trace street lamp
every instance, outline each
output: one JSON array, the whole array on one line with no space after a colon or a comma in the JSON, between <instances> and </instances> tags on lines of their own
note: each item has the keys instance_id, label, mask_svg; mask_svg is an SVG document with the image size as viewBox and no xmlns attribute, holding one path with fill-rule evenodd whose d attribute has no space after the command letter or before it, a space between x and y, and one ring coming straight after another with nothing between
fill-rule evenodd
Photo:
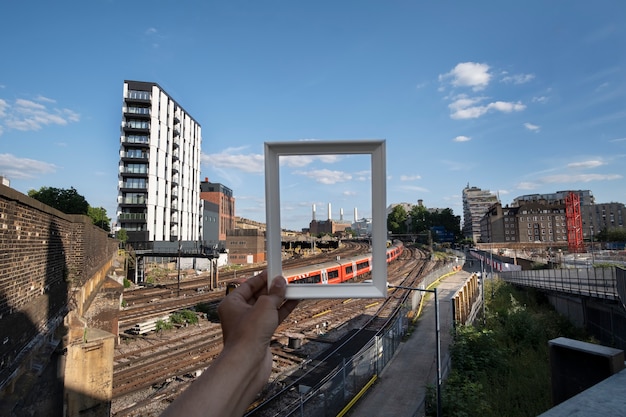
<instances>
[{"instance_id":1,"label":"street lamp","mask_svg":"<svg viewBox=\"0 0 626 417\"><path fill-rule=\"evenodd\" d=\"M432 293L434 294L435 306L436 341L436 345L437 377L437 415L438 417L442 416L441 391L441 385L442 381L441 372L441 350L440 329L439 306L437 291L436 286L433 290L411 287L394 285L387 283L387 288L393 288Z\"/></svg>"}]
</instances>

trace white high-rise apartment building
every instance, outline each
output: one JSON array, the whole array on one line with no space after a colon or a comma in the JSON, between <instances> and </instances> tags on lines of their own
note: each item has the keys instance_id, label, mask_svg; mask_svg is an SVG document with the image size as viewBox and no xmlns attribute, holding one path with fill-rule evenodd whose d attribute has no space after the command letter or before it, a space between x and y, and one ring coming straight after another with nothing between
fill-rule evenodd
<instances>
[{"instance_id":1,"label":"white high-rise apartment building","mask_svg":"<svg viewBox=\"0 0 626 417\"><path fill-rule=\"evenodd\" d=\"M150 247L150 242L167 241L200 241L202 237L202 207L200 197L201 126L174 100L156 82L124 81L119 168L117 221L119 227L126 230L131 244L137 249Z\"/></svg>"},{"instance_id":2,"label":"white high-rise apartment building","mask_svg":"<svg viewBox=\"0 0 626 417\"><path fill-rule=\"evenodd\" d=\"M462 196L463 210L463 235L467 238L472 239L475 243L480 241L481 237L480 220L487 212L492 205L498 202L498 197L487 190L482 190L477 187L470 187L469 184L463 190Z\"/></svg>"}]
</instances>

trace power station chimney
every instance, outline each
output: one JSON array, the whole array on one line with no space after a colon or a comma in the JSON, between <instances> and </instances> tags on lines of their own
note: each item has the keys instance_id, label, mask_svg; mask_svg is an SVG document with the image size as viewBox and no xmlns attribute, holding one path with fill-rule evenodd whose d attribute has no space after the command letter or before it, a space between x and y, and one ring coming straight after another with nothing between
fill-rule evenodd
<instances>
[{"instance_id":1,"label":"power station chimney","mask_svg":"<svg viewBox=\"0 0 626 417\"><path fill-rule=\"evenodd\" d=\"M312 221L315 221L316 219L316 206L314 203L312 206Z\"/></svg>"},{"instance_id":2,"label":"power station chimney","mask_svg":"<svg viewBox=\"0 0 626 417\"><path fill-rule=\"evenodd\" d=\"M340 208L340 220L342 223L343 219L343 214L344 216L343 208Z\"/></svg>"},{"instance_id":3,"label":"power station chimney","mask_svg":"<svg viewBox=\"0 0 626 417\"><path fill-rule=\"evenodd\" d=\"M332 219L331 214L331 203L328 203L328 220L330 221Z\"/></svg>"},{"instance_id":4,"label":"power station chimney","mask_svg":"<svg viewBox=\"0 0 626 417\"><path fill-rule=\"evenodd\" d=\"M358 222L358 218L357 209L355 206L354 211L354 222L356 223Z\"/></svg>"}]
</instances>

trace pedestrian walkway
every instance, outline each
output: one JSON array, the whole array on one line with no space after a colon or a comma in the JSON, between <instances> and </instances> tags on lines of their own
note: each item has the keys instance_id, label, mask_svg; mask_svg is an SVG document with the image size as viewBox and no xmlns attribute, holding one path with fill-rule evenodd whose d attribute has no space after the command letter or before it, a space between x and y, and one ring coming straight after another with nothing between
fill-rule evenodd
<instances>
[{"instance_id":1,"label":"pedestrian walkway","mask_svg":"<svg viewBox=\"0 0 626 417\"><path fill-rule=\"evenodd\" d=\"M394 356L379 376L376 382L355 405L347 415L351 417L376 417L387 416L408 417L424 415L424 403L427 385L436 385L437 366L436 355L437 350L436 339L435 310L433 294L429 294L424 304L417 326L407 341L402 343ZM442 375L446 374L449 364L449 348L453 323L451 298L470 276L468 270L462 270L441 280L437 287L439 303Z\"/></svg>"}]
</instances>

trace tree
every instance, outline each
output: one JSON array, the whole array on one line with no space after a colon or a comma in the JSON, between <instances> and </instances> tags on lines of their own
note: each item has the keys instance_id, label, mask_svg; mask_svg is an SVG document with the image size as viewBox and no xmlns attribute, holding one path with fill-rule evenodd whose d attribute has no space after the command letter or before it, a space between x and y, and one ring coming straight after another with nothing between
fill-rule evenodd
<instances>
[{"instance_id":1,"label":"tree","mask_svg":"<svg viewBox=\"0 0 626 417\"><path fill-rule=\"evenodd\" d=\"M123 245L128 239L128 235L126 229L122 228L121 229L117 231L117 238Z\"/></svg>"},{"instance_id":2,"label":"tree","mask_svg":"<svg viewBox=\"0 0 626 417\"><path fill-rule=\"evenodd\" d=\"M411 227L410 231L414 233L421 233L428 230L432 227L432 223L431 214L424 206L420 205L414 205L411 209L409 215L411 219Z\"/></svg>"},{"instance_id":3,"label":"tree","mask_svg":"<svg viewBox=\"0 0 626 417\"><path fill-rule=\"evenodd\" d=\"M38 191L34 190L30 190L28 193L29 196L49 206L68 214L88 214L89 205L85 198L81 195L72 187L69 189L60 189L52 187L41 187Z\"/></svg>"},{"instance_id":4,"label":"tree","mask_svg":"<svg viewBox=\"0 0 626 417\"><path fill-rule=\"evenodd\" d=\"M406 222L408 217L406 211L402 205L396 205L392 210L387 219L387 227L389 232L396 234L403 234L407 232Z\"/></svg>"},{"instance_id":5,"label":"tree","mask_svg":"<svg viewBox=\"0 0 626 417\"><path fill-rule=\"evenodd\" d=\"M107 217L107 213L105 209L101 207L97 208L89 206L88 209L88 215L91 219L93 224L99 227L108 232L110 232L110 224L111 218Z\"/></svg>"}]
</instances>

